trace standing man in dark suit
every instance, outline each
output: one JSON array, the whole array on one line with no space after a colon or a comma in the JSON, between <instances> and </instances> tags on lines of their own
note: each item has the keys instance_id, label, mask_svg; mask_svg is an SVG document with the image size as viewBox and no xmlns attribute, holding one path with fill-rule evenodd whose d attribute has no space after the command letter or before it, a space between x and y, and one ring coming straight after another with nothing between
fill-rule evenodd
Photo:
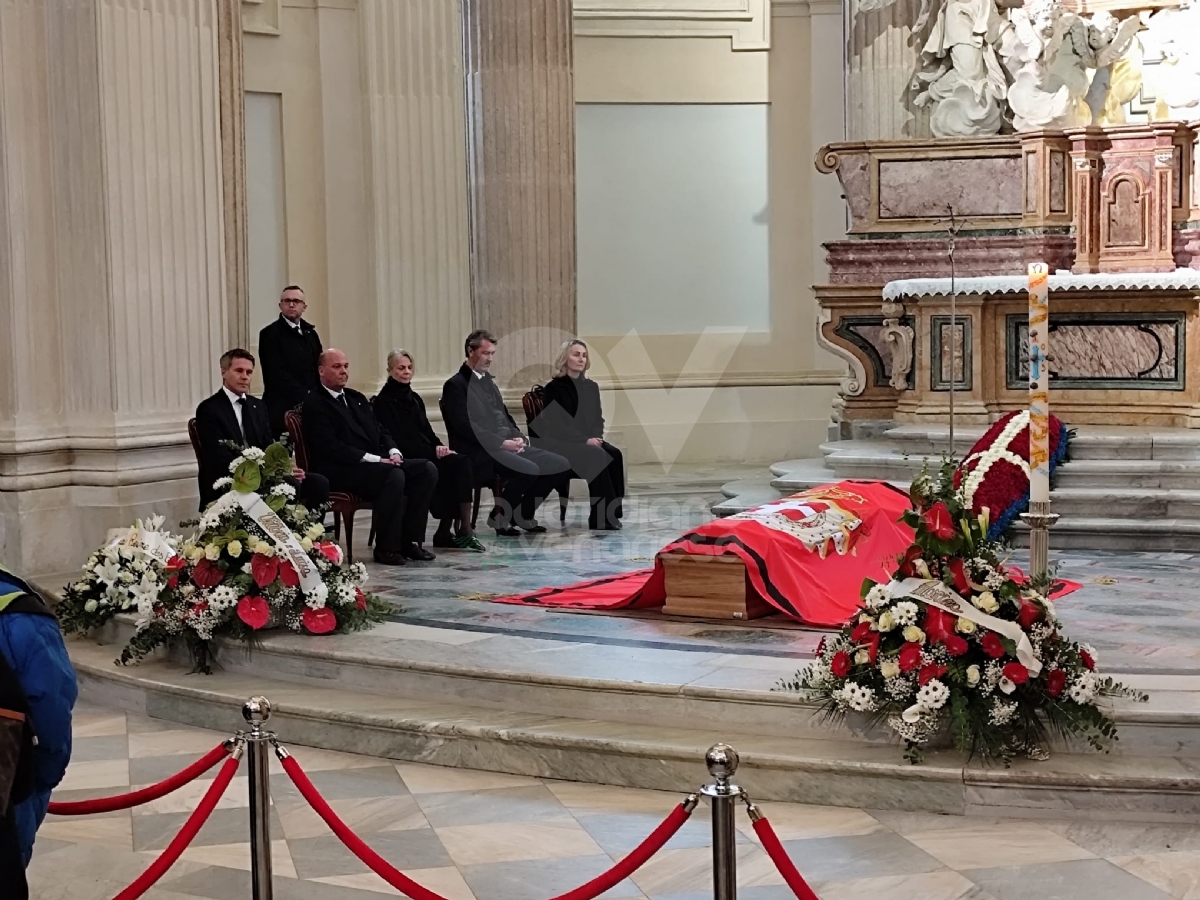
<instances>
[{"instance_id":1,"label":"standing man in dark suit","mask_svg":"<svg viewBox=\"0 0 1200 900\"><path fill-rule=\"evenodd\" d=\"M421 459L405 460L396 448L394 439L379 424L365 395L346 387L350 368L345 354L332 348L321 353L318 365L320 387L310 393L302 408L302 426L312 468L328 477L332 490L352 493L371 500L376 538L374 561L389 565L404 565L406 559L433 560L435 555L423 548L430 505L437 479L437 468L433 462Z\"/></svg>"},{"instance_id":2,"label":"standing man in dark suit","mask_svg":"<svg viewBox=\"0 0 1200 900\"><path fill-rule=\"evenodd\" d=\"M262 361L264 384L264 396L272 434L278 436L285 431L284 414L302 404L307 395L318 386L317 361L322 351L322 345L315 328L302 318L306 308L304 291L296 285L290 285L282 291L279 303L280 315L278 319L262 329L259 338L259 351Z\"/></svg>"},{"instance_id":3,"label":"standing man in dark suit","mask_svg":"<svg viewBox=\"0 0 1200 900\"><path fill-rule=\"evenodd\" d=\"M537 507L569 475L570 465L564 457L530 445L507 410L500 391L489 371L496 349L496 338L487 331L477 330L468 335L465 342L466 360L458 372L444 384L442 406L451 449L469 457L478 482L488 483L495 473L506 479L504 490L487 522L500 536L516 536L520 533L514 525L530 533L539 533L547 531L534 517Z\"/></svg>"},{"instance_id":4,"label":"standing man in dark suit","mask_svg":"<svg viewBox=\"0 0 1200 900\"><path fill-rule=\"evenodd\" d=\"M222 388L199 404L196 411L197 431L200 439L202 464L198 475L201 511L219 495L213 484L220 478L230 476L229 465L238 454L225 442L232 442L242 447L256 447L264 450L274 442L265 403L247 393L255 367L255 357L244 349L234 348L220 357ZM324 476L294 468L291 483L296 487L300 501L312 509L328 501L329 484Z\"/></svg>"}]
</instances>

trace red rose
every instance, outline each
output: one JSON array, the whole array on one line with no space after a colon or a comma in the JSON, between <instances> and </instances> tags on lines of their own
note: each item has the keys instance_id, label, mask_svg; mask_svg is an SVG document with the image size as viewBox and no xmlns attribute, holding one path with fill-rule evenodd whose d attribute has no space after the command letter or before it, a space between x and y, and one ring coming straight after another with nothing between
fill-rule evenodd
<instances>
[{"instance_id":1,"label":"red rose","mask_svg":"<svg viewBox=\"0 0 1200 900\"><path fill-rule=\"evenodd\" d=\"M216 562L206 559L202 559L197 564L192 574L192 580L199 588L211 588L220 584L224 577L224 572Z\"/></svg>"},{"instance_id":2,"label":"red rose","mask_svg":"<svg viewBox=\"0 0 1200 900\"><path fill-rule=\"evenodd\" d=\"M270 613L267 601L261 597L254 597L247 595L240 599L237 606L237 615L250 629L257 630L265 626L269 622Z\"/></svg>"},{"instance_id":3,"label":"red rose","mask_svg":"<svg viewBox=\"0 0 1200 900\"><path fill-rule=\"evenodd\" d=\"M365 610L367 607L367 599L365 594L360 588L356 587L355 589L356 603L356 608L359 610Z\"/></svg>"},{"instance_id":4,"label":"red rose","mask_svg":"<svg viewBox=\"0 0 1200 900\"><path fill-rule=\"evenodd\" d=\"M954 634L955 616L937 607L927 606L924 624L924 629L930 641L934 643L944 642L945 638Z\"/></svg>"},{"instance_id":5,"label":"red rose","mask_svg":"<svg viewBox=\"0 0 1200 900\"><path fill-rule=\"evenodd\" d=\"M298 574L292 564L287 561L281 561L279 568L279 576L284 586L289 587L298 587L300 582Z\"/></svg>"},{"instance_id":6,"label":"red rose","mask_svg":"<svg viewBox=\"0 0 1200 900\"><path fill-rule=\"evenodd\" d=\"M909 672L918 668L921 664L922 649L920 644L913 642L908 642L903 645L899 654L898 662L900 667L903 672Z\"/></svg>"},{"instance_id":7,"label":"red rose","mask_svg":"<svg viewBox=\"0 0 1200 900\"><path fill-rule=\"evenodd\" d=\"M1083 664L1090 672L1095 669L1095 661L1091 654L1086 650L1080 649L1080 657Z\"/></svg>"},{"instance_id":8,"label":"red rose","mask_svg":"<svg viewBox=\"0 0 1200 900\"><path fill-rule=\"evenodd\" d=\"M1022 600L1020 604L1018 615L1018 621L1023 629L1028 630L1040 617L1041 613L1041 609L1034 601Z\"/></svg>"},{"instance_id":9,"label":"red rose","mask_svg":"<svg viewBox=\"0 0 1200 900\"><path fill-rule=\"evenodd\" d=\"M844 651L839 651L834 655L830 665L832 674L839 679L843 679L847 677L851 668L851 658L848 652Z\"/></svg>"},{"instance_id":10,"label":"red rose","mask_svg":"<svg viewBox=\"0 0 1200 900\"><path fill-rule=\"evenodd\" d=\"M935 678L939 678L947 673L948 667L944 665L932 664L928 664L920 667L918 678L918 682L920 686L924 686L931 680Z\"/></svg>"},{"instance_id":11,"label":"red rose","mask_svg":"<svg viewBox=\"0 0 1200 900\"><path fill-rule=\"evenodd\" d=\"M955 535L956 531L950 512L944 502L939 501L921 516L921 522L932 535L941 540L948 540Z\"/></svg>"},{"instance_id":12,"label":"red rose","mask_svg":"<svg viewBox=\"0 0 1200 900\"><path fill-rule=\"evenodd\" d=\"M316 635L329 633L337 627L337 620L332 610L325 608L314 610L306 607L302 614L302 623L305 629Z\"/></svg>"},{"instance_id":13,"label":"red rose","mask_svg":"<svg viewBox=\"0 0 1200 900\"><path fill-rule=\"evenodd\" d=\"M1049 696L1053 698L1059 697L1064 689L1067 678L1066 671L1059 669L1054 669L1049 672L1046 677L1046 691Z\"/></svg>"},{"instance_id":14,"label":"red rose","mask_svg":"<svg viewBox=\"0 0 1200 900\"><path fill-rule=\"evenodd\" d=\"M949 568L953 577L954 586L958 593L964 596L969 596L971 589L970 581L966 573L964 561L960 558L955 557L949 560Z\"/></svg>"},{"instance_id":15,"label":"red rose","mask_svg":"<svg viewBox=\"0 0 1200 900\"><path fill-rule=\"evenodd\" d=\"M255 582L260 588L264 588L274 582L279 575L280 565L280 560L275 556L268 557L259 553L255 553L251 560L251 572Z\"/></svg>"},{"instance_id":16,"label":"red rose","mask_svg":"<svg viewBox=\"0 0 1200 900\"><path fill-rule=\"evenodd\" d=\"M990 657L994 659L998 659L1006 655L1006 650L1000 637L994 632L988 631L984 636L981 642L982 650Z\"/></svg>"},{"instance_id":17,"label":"red rose","mask_svg":"<svg viewBox=\"0 0 1200 900\"><path fill-rule=\"evenodd\" d=\"M968 644L966 640L959 635L953 634L946 637L943 642L946 649L950 656L957 657L965 654L968 650Z\"/></svg>"},{"instance_id":18,"label":"red rose","mask_svg":"<svg viewBox=\"0 0 1200 900\"><path fill-rule=\"evenodd\" d=\"M851 634L851 638L855 643L859 643L865 640L870 631L871 622L860 622L853 630Z\"/></svg>"},{"instance_id":19,"label":"red rose","mask_svg":"<svg viewBox=\"0 0 1200 900\"><path fill-rule=\"evenodd\" d=\"M336 543L330 542L320 542L314 545L329 561L335 564L339 564L342 560L342 553L341 549Z\"/></svg>"},{"instance_id":20,"label":"red rose","mask_svg":"<svg viewBox=\"0 0 1200 900\"><path fill-rule=\"evenodd\" d=\"M922 557L922 550L919 546L914 544L907 549L899 563L898 574L904 577L915 577L917 573L914 565L915 561Z\"/></svg>"},{"instance_id":21,"label":"red rose","mask_svg":"<svg viewBox=\"0 0 1200 900\"><path fill-rule=\"evenodd\" d=\"M1019 685L1027 682L1029 675L1028 669L1019 662L1010 662L1003 667L1001 674L1015 684Z\"/></svg>"}]
</instances>

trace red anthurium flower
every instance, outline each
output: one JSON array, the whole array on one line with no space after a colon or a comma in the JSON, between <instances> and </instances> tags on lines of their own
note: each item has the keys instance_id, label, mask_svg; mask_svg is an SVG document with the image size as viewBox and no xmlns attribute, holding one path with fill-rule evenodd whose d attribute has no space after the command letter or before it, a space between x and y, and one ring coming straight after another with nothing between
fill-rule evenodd
<instances>
[{"instance_id":1,"label":"red anthurium flower","mask_svg":"<svg viewBox=\"0 0 1200 900\"><path fill-rule=\"evenodd\" d=\"M834 676L838 678L846 678L850 672L851 664L851 656L845 651L840 651L836 653L831 661L831 671Z\"/></svg>"},{"instance_id":2,"label":"red anthurium flower","mask_svg":"<svg viewBox=\"0 0 1200 900\"><path fill-rule=\"evenodd\" d=\"M1028 630L1041 617L1041 609L1034 601L1028 600L1022 600L1020 606L1018 614L1018 621L1022 628Z\"/></svg>"},{"instance_id":3,"label":"red anthurium flower","mask_svg":"<svg viewBox=\"0 0 1200 900\"><path fill-rule=\"evenodd\" d=\"M1027 682L1029 675L1028 669L1022 664L1018 662L1010 662L1003 667L1002 671L1002 675L1007 678L1015 684L1019 685Z\"/></svg>"},{"instance_id":4,"label":"red anthurium flower","mask_svg":"<svg viewBox=\"0 0 1200 900\"><path fill-rule=\"evenodd\" d=\"M356 603L356 608L359 610L365 610L367 607L367 599L365 594L360 588L356 587L355 589Z\"/></svg>"},{"instance_id":5,"label":"red anthurium flower","mask_svg":"<svg viewBox=\"0 0 1200 900\"><path fill-rule=\"evenodd\" d=\"M940 540L947 540L954 536L956 531L950 512L944 502L939 501L935 504L921 516L921 522L930 533Z\"/></svg>"},{"instance_id":6,"label":"red anthurium flower","mask_svg":"<svg viewBox=\"0 0 1200 900\"><path fill-rule=\"evenodd\" d=\"M882 636L879 632L871 632L866 639L866 647L868 651L870 664L875 664L877 660L878 652Z\"/></svg>"},{"instance_id":7,"label":"red anthurium flower","mask_svg":"<svg viewBox=\"0 0 1200 900\"><path fill-rule=\"evenodd\" d=\"M966 640L960 636L955 634L951 634L944 639L943 643L950 656L955 657L964 655L968 650L968 644Z\"/></svg>"},{"instance_id":8,"label":"red anthurium flower","mask_svg":"<svg viewBox=\"0 0 1200 900\"><path fill-rule=\"evenodd\" d=\"M342 550L336 543L330 542L320 542L314 545L329 561L339 565L342 560Z\"/></svg>"},{"instance_id":9,"label":"red anthurium flower","mask_svg":"<svg viewBox=\"0 0 1200 900\"><path fill-rule=\"evenodd\" d=\"M927 606L924 624L924 629L930 641L934 643L943 643L946 637L954 634L954 626L957 619L954 615L934 606Z\"/></svg>"},{"instance_id":10,"label":"red anthurium flower","mask_svg":"<svg viewBox=\"0 0 1200 900\"><path fill-rule=\"evenodd\" d=\"M851 634L851 639L856 643L860 643L866 639L871 630L870 626L871 622L860 622L853 630Z\"/></svg>"},{"instance_id":11,"label":"red anthurium flower","mask_svg":"<svg viewBox=\"0 0 1200 900\"><path fill-rule=\"evenodd\" d=\"M1046 691L1049 696L1053 698L1059 697L1064 689L1067 677L1065 670L1055 669L1049 672L1046 677Z\"/></svg>"},{"instance_id":12,"label":"red anthurium flower","mask_svg":"<svg viewBox=\"0 0 1200 900\"><path fill-rule=\"evenodd\" d=\"M989 631L984 636L981 642L982 648L987 655L994 659L998 659L1004 656L1007 652L1000 637L994 632Z\"/></svg>"},{"instance_id":13,"label":"red anthurium flower","mask_svg":"<svg viewBox=\"0 0 1200 900\"><path fill-rule=\"evenodd\" d=\"M169 573L176 573L181 571L186 568L187 562L185 558L175 554L165 565L165 571Z\"/></svg>"},{"instance_id":14,"label":"red anthurium flower","mask_svg":"<svg viewBox=\"0 0 1200 900\"><path fill-rule=\"evenodd\" d=\"M333 631L337 626L336 617L332 610L325 608L314 610L306 607L301 616L303 627L313 634L325 634Z\"/></svg>"},{"instance_id":15,"label":"red anthurium flower","mask_svg":"<svg viewBox=\"0 0 1200 900\"><path fill-rule=\"evenodd\" d=\"M299 577L293 565L287 561L281 561L279 567L279 576L285 587L299 587Z\"/></svg>"},{"instance_id":16,"label":"red anthurium flower","mask_svg":"<svg viewBox=\"0 0 1200 900\"><path fill-rule=\"evenodd\" d=\"M270 613L267 601L261 597L253 597L248 595L242 597L239 601L236 609L238 617L248 626L252 629L257 630L265 626L269 622Z\"/></svg>"},{"instance_id":17,"label":"red anthurium flower","mask_svg":"<svg viewBox=\"0 0 1200 900\"><path fill-rule=\"evenodd\" d=\"M280 560L275 556L268 557L262 554L255 553L251 560L251 573L255 582L260 588L264 588L274 582L279 575L280 565Z\"/></svg>"},{"instance_id":18,"label":"red anthurium flower","mask_svg":"<svg viewBox=\"0 0 1200 900\"><path fill-rule=\"evenodd\" d=\"M901 559L899 565L898 574L903 577L916 577L916 572L914 562L922 557L922 549L915 544L910 546Z\"/></svg>"},{"instance_id":19,"label":"red anthurium flower","mask_svg":"<svg viewBox=\"0 0 1200 900\"><path fill-rule=\"evenodd\" d=\"M1086 650L1081 649L1080 654L1081 660L1083 664L1089 671L1094 670L1095 666L1095 661L1091 654Z\"/></svg>"},{"instance_id":20,"label":"red anthurium flower","mask_svg":"<svg viewBox=\"0 0 1200 900\"><path fill-rule=\"evenodd\" d=\"M970 581L966 572L964 561L960 558L956 557L949 560L949 568L953 577L954 587L959 594L965 596L969 596L971 589Z\"/></svg>"},{"instance_id":21,"label":"red anthurium flower","mask_svg":"<svg viewBox=\"0 0 1200 900\"><path fill-rule=\"evenodd\" d=\"M922 687L934 678L939 678L947 673L948 667L944 665L934 664L928 664L920 667L918 675L918 683Z\"/></svg>"},{"instance_id":22,"label":"red anthurium flower","mask_svg":"<svg viewBox=\"0 0 1200 900\"><path fill-rule=\"evenodd\" d=\"M197 564L192 574L192 580L199 588L211 588L217 586L223 579L225 573L216 562L206 559L202 559Z\"/></svg>"},{"instance_id":23,"label":"red anthurium flower","mask_svg":"<svg viewBox=\"0 0 1200 900\"><path fill-rule=\"evenodd\" d=\"M921 645L914 642L908 642L903 645L899 654L898 661L900 667L903 672L909 672L920 667L921 663Z\"/></svg>"}]
</instances>

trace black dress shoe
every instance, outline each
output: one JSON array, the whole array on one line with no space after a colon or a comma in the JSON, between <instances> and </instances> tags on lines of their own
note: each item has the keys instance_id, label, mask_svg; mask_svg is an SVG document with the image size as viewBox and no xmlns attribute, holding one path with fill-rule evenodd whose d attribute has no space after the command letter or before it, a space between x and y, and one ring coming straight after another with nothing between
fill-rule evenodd
<instances>
[{"instance_id":1,"label":"black dress shoe","mask_svg":"<svg viewBox=\"0 0 1200 900\"><path fill-rule=\"evenodd\" d=\"M377 548L374 551L374 561L380 564L394 566L402 566L406 564L404 556L400 552L382 550Z\"/></svg>"},{"instance_id":2,"label":"black dress shoe","mask_svg":"<svg viewBox=\"0 0 1200 900\"><path fill-rule=\"evenodd\" d=\"M410 543L405 546L402 551L402 555L408 559L418 561L432 561L436 559L436 555L418 545Z\"/></svg>"},{"instance_id":3,"label":"black dress shoe","mask_svg":"<svg viewBox=\"0 0 1200 900\"><path fill-rule=\"evenodd\" d=\"M521 535L521 531L509 525L504 525L498 524L492 526L497 535L505 537L513 537Z\"/></svg>"},{"instance_id":4,"label":"black dress shoe","mask_svg":"<svg viewBox=\"0 0 1200 900\"><path fill-rule=\"evenodd\" d=\"M537 520L533 520L528 524L523 524L517 523L519 528L528 533L535 534L543 533L547 532L547 528L537 523Z\"/></svg>"}]
</instances>

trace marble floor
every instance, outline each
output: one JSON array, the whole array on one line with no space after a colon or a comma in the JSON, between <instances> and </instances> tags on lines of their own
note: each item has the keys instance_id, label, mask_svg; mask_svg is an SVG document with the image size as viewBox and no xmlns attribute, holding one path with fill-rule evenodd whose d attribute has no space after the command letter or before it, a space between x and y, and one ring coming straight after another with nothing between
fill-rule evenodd
<instances>
[{"instance_id":1,"label":"marble floor","mask_svg":"<svg viewBox=\"0 0 1200 900\"><path fill-rule=\"evenodd\" d=\"M342 818L392 864L450 900L539 900L562 892L599 874L636 845L680 799L671 794L431 766L293 747L289 748ZM1200 897L1200 826L999 820L771 803L763 807L796 863L823 900L1182 900ZM209 783L204 778L175 794L135 810L79 819L50 817L42 827L29 875L34 900L108 900L137 876L170 841ZM56 798L66 800L112 794L163 778L212 747L223 736L88 704L77 707L75 757ZM278 900L365 900L395 893L339 844L276 765L272 771L272 847ZM183 859L147 895L147 900L239 900L250 897L246 778L238 777ZM662 853L604 897L699 900L711 896L710 824L703 804ZM744 900L785 900L790 896L739 809L739 886Z\"/></svg>"}]
</instances>

